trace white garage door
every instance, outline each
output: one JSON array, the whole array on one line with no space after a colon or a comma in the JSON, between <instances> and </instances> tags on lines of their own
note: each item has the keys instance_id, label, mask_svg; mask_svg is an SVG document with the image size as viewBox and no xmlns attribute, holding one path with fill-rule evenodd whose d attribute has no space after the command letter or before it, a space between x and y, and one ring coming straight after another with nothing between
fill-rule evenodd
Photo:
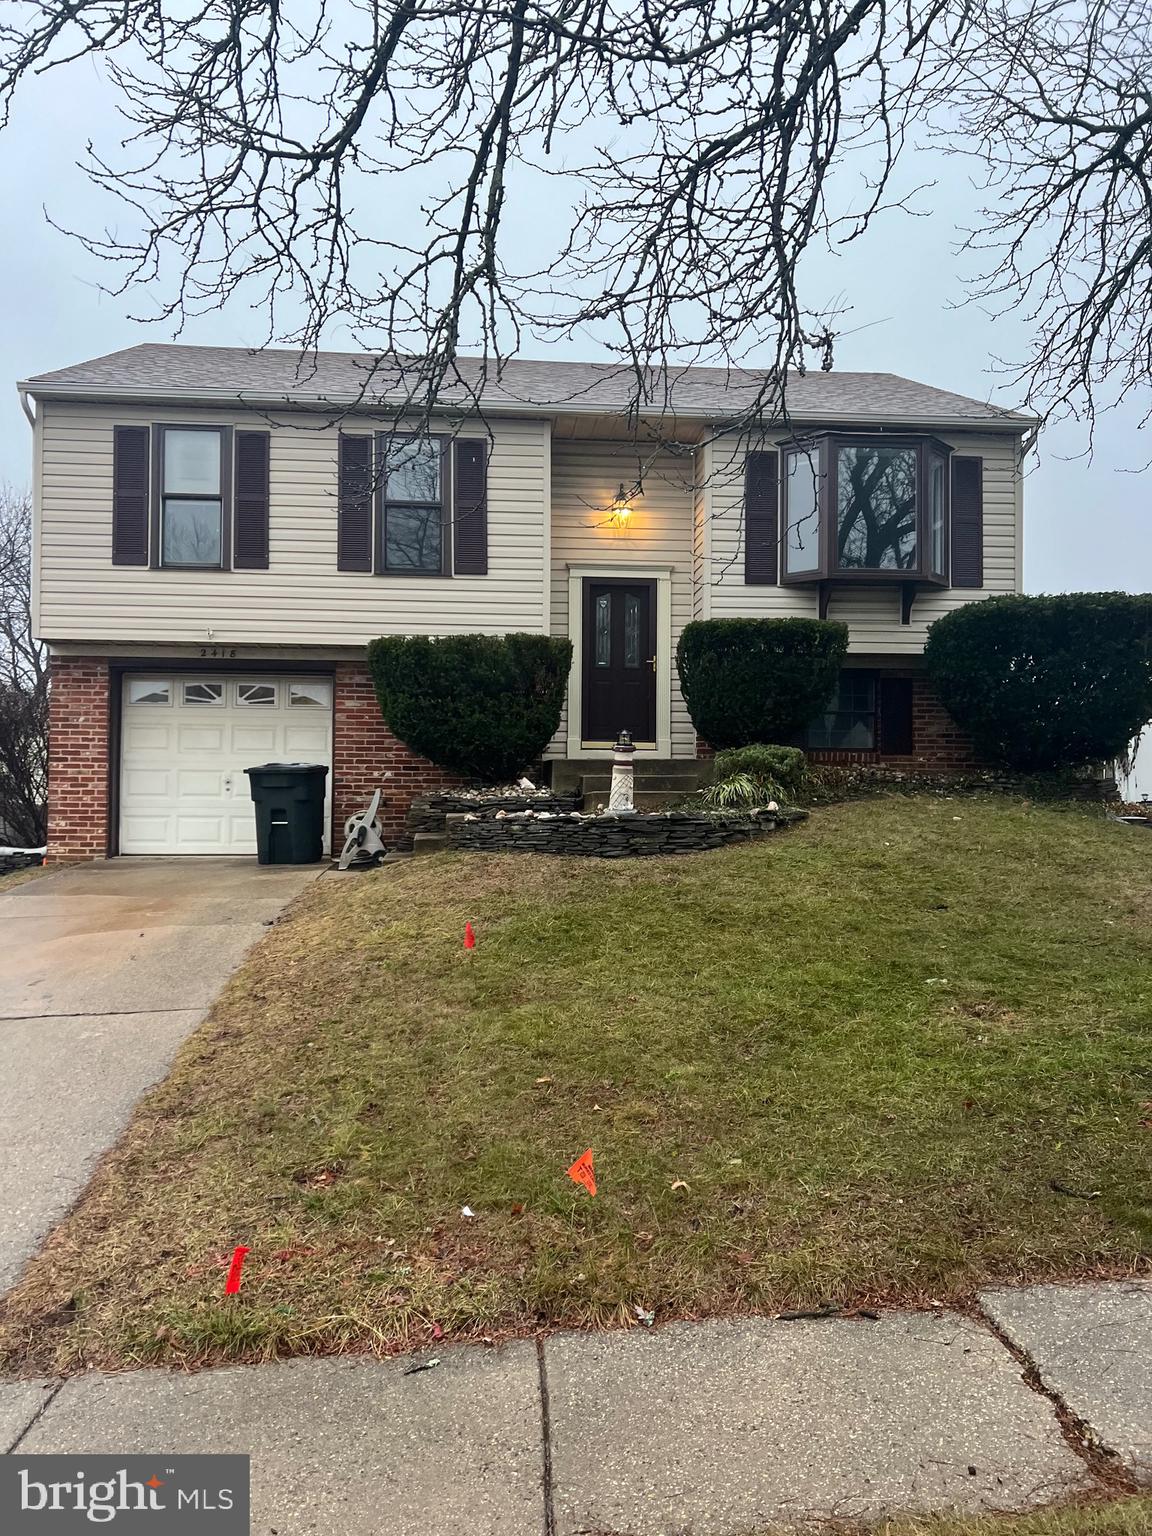
<instances>
[{"instance_id":1,"label":"white garage door","mask_svg":"<svg viewBox=\"0 0 1152 1536\"><path fill-rule=\"evenodd\" d=\"M119 850L125 854L243 855L256 853L254 810L245 769L267 761L307 761L331 765L332 682L324 677L219 675L125 675L123 688ZM329 773L325 820L325 847L327 852L331 777Z\"/></svg>"}]
</instances>

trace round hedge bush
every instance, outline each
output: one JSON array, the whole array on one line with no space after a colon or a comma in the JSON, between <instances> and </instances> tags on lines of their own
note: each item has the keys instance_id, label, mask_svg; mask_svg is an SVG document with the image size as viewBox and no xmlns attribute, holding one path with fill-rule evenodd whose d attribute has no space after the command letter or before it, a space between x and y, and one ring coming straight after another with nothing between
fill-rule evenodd
<instances>
[{"instance_id":1,"label":"round hedge bush","mask_svg":"<svg viewBox=\"0 0 1152 1536\"><path fill-rule=\"evenodd\" d=\"M788 744L826 705L833 692L847 651L848 629L843 623L802 618L778 619L731 619L696 621L684 626L677 649L677 663L683 696L697 733L717 751L759 743Z\"/></svg>"},{"instance_id":2,"label":"round hedge bush","mask_svg":"<svg viewBox=\"0 0 1152 1536\"><path fill-rule=\"evenodd\" d=\"M1022 771L1042 771L1117 758L1152 716L1152 594L1082 593L1053 596L1008 596L985 600L953 611L931 626L925 649L927 675L946 709L985 757Z\"/></svg>"},{"instance_id":3,"label":"round hedge bush","mask_svg":"<svg viewBox=\"0 0 1152 1536\"><path fill-rule=\"evenodd\" d=\"M368 665L384 720L395 736L417 753L448 770L487 783L507 782L538 760L559 724L572 653L571 641L548 636L514 633L502 636L470 634L439 637L381 637L368 645Z\"/></svg>"}]
</instances>

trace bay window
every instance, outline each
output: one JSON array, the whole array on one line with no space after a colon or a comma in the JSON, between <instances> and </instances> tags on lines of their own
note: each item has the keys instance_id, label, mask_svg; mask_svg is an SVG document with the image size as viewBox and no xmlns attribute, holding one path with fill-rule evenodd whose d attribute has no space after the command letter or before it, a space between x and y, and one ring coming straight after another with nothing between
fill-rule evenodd
<instances>
[{"instance_id":1,"label":"bay window","mask_svg":"<svg viewBox=\"0 0 1152 1536\"><path fill-rule=\"evenodd\" d=\"M948 584L948 447L930 437L871 436L828 433L783 447L784 556L780 578L786 583L894 582Z\"/></svg>"}]
</instances>

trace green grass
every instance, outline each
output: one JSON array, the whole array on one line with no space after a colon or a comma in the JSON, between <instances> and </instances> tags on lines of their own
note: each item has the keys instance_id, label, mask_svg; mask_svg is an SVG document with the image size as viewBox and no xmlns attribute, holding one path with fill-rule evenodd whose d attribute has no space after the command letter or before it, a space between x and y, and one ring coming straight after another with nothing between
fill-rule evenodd
<instances>
[{"instance_id":1,"label":"green grass","mask_svg":"<svg viewBox=\"0 0 1152 1536\"><path fill-rule=\"evenodd\" d=\"M1106 1502L1088 1502L1016 1515L994 1514L974 1517L940 1516L892 1520L869 1528L869 1536L1152 1536L1152 1497L1135 1497Z\"/></svg>"},{"instance_id":2,"label":"green grass","mask_svg":"<svg viewBox=\"0 0 1152 1536\"><path fill-rule=\"evenodd\" d=\"M889 798L821 809L806 826L755 845L686 858L626 863L459 855L318 883L257 949L6 1306L0 1330L9 1365L27 1368L214 1360L351 1348L389 1350L436 1335L468 1337L559 1324L634 1323L637 1306L667 1317L837 1304L964 1298L982 1282L1137 1270L1152 1250L1149 1014L1152 1001L1152 838L1090 812L993 799ZM594 1148L600 1194L592 1200L564 1172L585 1146ZM223 1298L224 1268L234 1243L251 1247L240 1299ZM472 954L460 943L466 918L479 936Z\"/></svg>"}]
</instances>

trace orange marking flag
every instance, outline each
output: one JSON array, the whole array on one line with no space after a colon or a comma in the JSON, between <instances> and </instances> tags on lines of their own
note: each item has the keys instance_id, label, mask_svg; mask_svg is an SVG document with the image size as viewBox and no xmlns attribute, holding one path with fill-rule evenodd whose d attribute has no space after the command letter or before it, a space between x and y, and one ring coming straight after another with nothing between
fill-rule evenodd
<instances>
[{"instance_id":1,"label":"orange marking flag","mask_svg":"<svg viewBox=\"0 0 1152 1536\"><path fill-rule=\"evenodd\" d=\"M586 1188L591 1197L596 1195L597 1189L593 1165L593 1150L589 1148L579 1156L567 1170L569 1177Z\"/></svg>"}]
</instances>

